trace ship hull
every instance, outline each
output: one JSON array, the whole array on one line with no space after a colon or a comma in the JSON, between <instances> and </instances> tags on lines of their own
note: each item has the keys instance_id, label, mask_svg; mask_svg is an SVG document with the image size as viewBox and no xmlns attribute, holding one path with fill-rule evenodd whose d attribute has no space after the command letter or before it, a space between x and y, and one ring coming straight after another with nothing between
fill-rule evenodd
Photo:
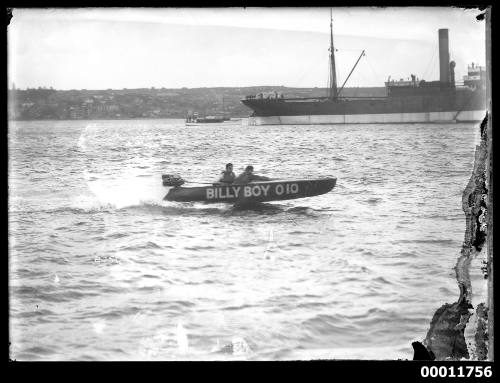
<instances>
[{"instance_id":1,"label":"ship hull","mask_svg":"<svg viewBox=\"0 0 500 383\"><path fill-rule=\"evenodd\" d=\"M312 124L356 124L379 123L429 123L479 121L483 119L485 114L485 93L482 89L472 90L466 89L451 89L443 90L423 89L420 95L404 94L392 97L331 99L264 99L248 98L241 101L253 111L253 115L249 118L249 125Z\"/></svg>"},{"instance_id":2,"label":"ship hull","mask_svg":"<svg viewBox=\"0 0 500 383\"><path fill-rule=\"evenodd\" d=\"M303 115L281 116L253 116L248 118L248 125L313 125L346 124L375 124L379 123L383 124L414 123L443 123L474 122L481 121L485 116L486 110L476 110L472 111L459 111L437 112L405 113L358 114L338 115Z\"/></svg>"}]
</instances>

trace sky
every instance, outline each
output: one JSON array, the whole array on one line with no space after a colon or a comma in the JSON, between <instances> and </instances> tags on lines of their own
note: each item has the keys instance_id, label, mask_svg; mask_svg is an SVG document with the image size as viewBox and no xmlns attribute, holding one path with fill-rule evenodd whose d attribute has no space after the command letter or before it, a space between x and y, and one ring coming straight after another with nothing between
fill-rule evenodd
<instances>
[{"instance_id":1,"label":"sky","mask_svg":"<svg viewBox=\"0 0 500 383\"><path fill-rule=\"evenodd\" d=\"M23 89L27 87L52 87L56 89L93 89L211 87L221 86L234 87L257 86L326 87L328 82L328 71L330 8L133 8L15 9L8 30L8 85ZM429 81L439 79L438 42L438 28L449 28L450 58L456 62L456 79L461 80L471 62L485 65L485 22L476 20L479 10L444 7L407 7L401 8L346 7L332 9L338 84L342 85L363 49L365 53L345 86L383 86L389 75L392 79L407 78L412 74Z\"/></svg>"}]
</instances>

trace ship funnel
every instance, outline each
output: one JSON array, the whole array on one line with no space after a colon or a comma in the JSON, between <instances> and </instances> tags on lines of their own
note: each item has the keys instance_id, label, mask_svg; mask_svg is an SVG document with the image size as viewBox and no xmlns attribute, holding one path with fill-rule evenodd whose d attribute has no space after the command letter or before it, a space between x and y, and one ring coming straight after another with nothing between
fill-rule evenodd
<instances>
[{"instance_id":1,"label":"ship funnel","mask_svg":"<svg viewBox=\"0 0 500 383\"><path fill-rule=\"evenodd\" d=\"M449 46L448 33L448 29L439 29L438 33L439 37L439 52L440 78L440 82L448 84L450 81L450 70Z\"/></svg>"}]
</instances>

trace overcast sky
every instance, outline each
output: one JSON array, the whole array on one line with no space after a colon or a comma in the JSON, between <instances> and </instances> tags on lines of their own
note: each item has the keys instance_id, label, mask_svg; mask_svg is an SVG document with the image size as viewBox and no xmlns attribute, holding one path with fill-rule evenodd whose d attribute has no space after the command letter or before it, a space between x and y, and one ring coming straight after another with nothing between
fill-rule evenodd
<instances>
[{"instance_id":1,"label":"overcast sky","mask_svg":"<svg viewBox=\"0 0 500 383\"><path fill-rule=\"evenodd\" d=\"M46 86L58 89L89 89L163 87L169 88L194 87L280 85L302 87L326 87L328 79L329 8L209 8L203 9L159 8L85 8L81 9L15 9L8 30L8 71L9 87L14 83L19 88ZM363 49L367 54L361 60L346 86L382 86L387 77L406 78L413 74L430 81L439 78L438 49L438 28L449 28L450 58L456 62L456 79L460 80L471 62L485 64L485 22L476 20L479 9L466 10L454 8L360 8L333 8L338 84L343 82Z\"/></svg>"}]
</instances>

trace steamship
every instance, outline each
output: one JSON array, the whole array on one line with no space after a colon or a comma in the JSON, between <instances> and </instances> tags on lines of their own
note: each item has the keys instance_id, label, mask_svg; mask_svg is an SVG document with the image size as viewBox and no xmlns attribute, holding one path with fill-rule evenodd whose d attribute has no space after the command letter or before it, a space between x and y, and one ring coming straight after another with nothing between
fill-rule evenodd
<instances>
[{"instance_id":1,"label":"steamship","mask_svg":"<svg viewBox=\"0 0 500 383\"><path fill-rule=\"evenodd\" d=\"M449 49L448 29L438 29L440 81L431 81L419 80L413 73L407 82L402 79L398 81L388 79L385 83L386 97L342 97L343 85L338 89L337 84L333 38L332 17L330 23L330 83L327 97L303 98L285 98L282 93L270 92L245 97L241 102L254 111L249 118L249 125L310 124L349 124L372 123L431 123L480 121L484 118L486 107L486 73L484 67L472 64L468 66L468 73L463 79L463 85L456 84L454 70L456 63L450 60ZM363 55L363 51L346 79L345 84Z\"/></svg>"}]
</instances>

